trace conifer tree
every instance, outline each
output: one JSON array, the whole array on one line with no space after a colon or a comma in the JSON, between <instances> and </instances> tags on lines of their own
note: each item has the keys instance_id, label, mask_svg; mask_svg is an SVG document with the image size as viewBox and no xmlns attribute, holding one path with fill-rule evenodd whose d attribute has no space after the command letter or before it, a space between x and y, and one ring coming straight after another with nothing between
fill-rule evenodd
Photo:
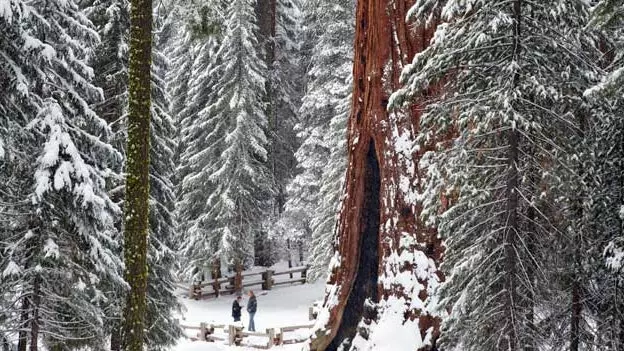
<instances>
[{"instance_id":1,"label":"conifer tree","mask_svg":"<svg viewBox=\"0 0 624 351\"><path fill-rule=\"evenodd\" d=\"M155 25L152 73L151 141L150 156L153 161L150 166L150 228L148 262L152 273L148 279L147 316L148 325L145 342L149 349L162 349L175 343L181 332L178 323L170 316L173 311L179 310L180 306L173 293L171 270L174 265L175 256L170 248L173 243L175 223L172 215L174 198L171 180L173 176L173 152L175 148L175 129L172 121L168 114L169 103L165 88L164 74L167 67L166 60L161 52L170 36L171 23L168 17L167 9L157 6L154 18ZM84 5L86 14L92 18L103 40L94 52L93 64L96 68L94 82L104 90L105 100L94 107L100 115L104 116L116 133L116 147L125 154L126 127L127 123L128 70L129 1L102 2L98 0ZM117 175L111 191L111 196L122 202L124 184L121 175ZM112 304L110 314L119 319L121 314L123 290L116 297L111 299ZM117 326L110 322L112 350L120 348Z\"/></svg>"},{"instance_id":2,"label":"conifer tree","mask_svg":"<svg viewBox=\"0 0 624 351\"><path fill-rule=\"evenodd\" d=\"M253 3L248 0L234 0L228 6L226 12L226 26L222 43L216 55L220 60L213 70L218 78L215 84L213 103L199 114L205 113L209 116L208 123L213 126L214 140L203 152L212 154L215 160L210 166L209 180L214 184L214 190L208 200L209 216L214 220L214 226L209 230L221 238L219 249L227 258L229 264L238 267L252 262L254 232L258 229L273 187L272 179L267 167L266 135L267 119L262 105L265 80L267 69L255 50L257 43Z\"/></svg>"},{"instance_id":3,"label":"conifer tree","mask_svg":"<svg viewBox=\"0 0 624 351\"><path fill-rule=\"evenodd\" d=\"M107 142L112 133L107 125L88 105L101 99L101 92L92 84L93 72L88 65L88 54L99 39L90 21L82 15L75 1L38 1L28 2L10 1L0 17L1 41L7 33L12 40L2 47L2 85L6 87L0 100L12 107L3 111L4 130L18 132L5 139L4 160L0 165L7 189L1 196L16 205L3 220L10 224L3 231L0 264L0 294L3 313L9 311L3 322L7 330L19 330L18 350L37 350L42 342L48 348L89 346L95 348L103 342L103 328L107 317L104 310L111 288L123 284L120 274L121 263L115 253L113 218L120 210L106 195L105 186L108 170L120 161L120 156Z\"/></svg>"},{"instance_id":4,"label":"conifer tree","mask_svg":"<svg viewBox=\"0 0 624 351\"><path fill-rule=\"evenodd\" d=\"M553 317L563 310L568 317L561 325L565 339L554 340L554 344L574 346L574 301L557 299L550 294L551 272L562 280L561 265L574 266L568 255L568 236L578 239L581 228L557 219L555 213L566 216L565 201L587 203L581 192L573 197L565 182L571 180L582 187L583 179L578 170L582 129L579 120L583 112L582 94L596 74L593 58L583 55L592 38L583 30L587 23L587 5L576 1L558 1L538 4L516 0L511 2L473 1L468 8L455 2L446 2L441 15L448 22L438 27L430 47L416 56L402 74L406 87L393 96L391 105L398 106L404 99L440 94L428 101L421 120L419 146L435 145L420 168L440 171L439 176L429 178L429 187L434 193L423 193L423 199L429 200L423 213L430 223L435 221L447 247L443 267L450 276L441 290L441 307L452 310L442 329L443 347L453 350L505 350L535 349L547 343L552 326L560 322L551 317L536 329L535 309ZM438 218L439 200L450 197L453 205ZM456 135L452 143L435 143L438 135ZM416 1L414 12L431 4L436 1ZM447 187L441 195L440 187L430 183L444 181ZM552 257L556 247L565 248L557 257ZM569 272L577 277L579 273L573 268Z\"/></svg>"},{"instance_id":5,"label":"conifer tree","mask_svg":"<svg viewBox=\"0 0 624 351\"><path fill-rule=\"evenodd\" d=\"M602 64L605 68L600 83L585 92L593 105L592 123L596 131L593 148L597 165L595 175L598 183L591 190L594 196L591 218L599 244L592 251L596 256L603 254L605 258L592 266L596 270L595 295L593 299L595 309L595 318L600 321L598 331L599 337L596 342L606 349L615 350L624 349L624 301L621 297L621 288L623 283L624 245L624 206L624 191L622 173L624 166L623 130L624 126L624 106L622 82L624 82L624 3L620 0L606 0L598 2L594 9L592 24L602 35L602 50L605 54Z\"/></svg>"},{"instance_id":6,"label":"conifer tree","mask_svg":"<svg viewBox=\"0 0 624 351\"><path fill-rule=\"evenodd\" d=\"M306 25L307 37L314 38L309 64L307 90L302 100L299 122L296 127L301 144L295 155L301 172L296 176L289 187L289 199L286 206L286 217L297 217L299 223L311 233L311 258L312 267L310 279L314 280L326 272L332 251L333 235L346 164L346 126L351 100L352 45L354 29L354 1L335 2L321 1L317 3L308 3L308 11L315 14L309 16ZM314 37L314 33L318 33L319 37Z\"/></svg>"},{"instance_id":7,"label":"conifer tree","mask_svg":"<svg viewBox=\"0 0 624 351\"><path fill-rule=\"evenodd\" d=\"M184 34L177 40L184 43L188 47L172 50L172 70L168 79L172 96L172 116L176 119L179 129L179 163L176 171L178 182L176 210L180 225L178 231L178 244L185 263L182 267L183 276L199 279L204 271L209 271L215 264L220 265L219 251L220 236L210 230L214 223L208 213L207 201L214 189L214 183L209 179L212 165L218 154L213 151L207 151L208 147L222 137L224 131L212 129L216 126L209 122L211 117L206 111L207 107L214 102L215 68L222 60L217 55L224 32L224 21L221 17L226 6L220 1L213 1L205 4L206 9L200 8L197 14L187 15L190 19L184 26Z\"/></svg>"}]
</instances>

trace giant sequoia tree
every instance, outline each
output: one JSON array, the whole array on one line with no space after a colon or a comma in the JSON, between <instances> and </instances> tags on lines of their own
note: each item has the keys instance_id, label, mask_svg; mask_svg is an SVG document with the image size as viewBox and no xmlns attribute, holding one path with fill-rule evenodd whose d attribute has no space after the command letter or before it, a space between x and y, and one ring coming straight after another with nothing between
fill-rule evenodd
<instances>
[{"instance_id":1,"label":"giant sequoia tree","mask_svg":"<svg viewBox=\"0 0 624 351\"><path fill-rule=\"evenodd\" d=\"M346 178L346 194L340 214L336 252L330 267L329 287L311 346L312 350L337 350L343 342L347 348L354 344L359 349L385 350L424 349L435 344L437 320L427 313L427 297L431 288L441 279L437 269L441 248L435 232L419 221L419 207L416 201L420 172L417 165L422 154L411 146L418 131L419 114L416 109L404 114L388 114L387 104L390 93L398 88L399 75L406 61L426 46L432 34L432 28L425 23L409 28L405 20L411 1L368 1L357 2L352 109L348 123L348 168ZM398 340L392 336L402 333L409 339Z\"/></svg>"}]
</instances>

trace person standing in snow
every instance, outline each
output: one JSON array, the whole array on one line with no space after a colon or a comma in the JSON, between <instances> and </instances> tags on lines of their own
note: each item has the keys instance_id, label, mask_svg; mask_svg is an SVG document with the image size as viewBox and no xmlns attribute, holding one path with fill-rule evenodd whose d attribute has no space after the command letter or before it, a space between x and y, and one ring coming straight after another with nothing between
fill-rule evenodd
<instances>
[{"instance_id":1,"label":"person standing in snow","mask_svg":"<svg viewBox=\"0 0 624 351\"><path fill-rule=\"evenodd\" d=\"M249 300L247 306L247 311L249 314L249 331L255 331L255 328L254 317L257 310L257 301L255 296L252 290L249 290L248 295L249 293Z\"/></svg>"},{"instance_id":2,"label":"person standing in snow","mask_svg":"<svg viewBox=\"0 0 624 351\"><path fill-rule=\"evenodd\" d=\"M237 296L237 297L234 301L232 307L232 317L234 318L234 322L236 322L240 321L241 316L241 312L242 308L240 304L241 298L241 296Z\"/></svg>"}]
</instances>

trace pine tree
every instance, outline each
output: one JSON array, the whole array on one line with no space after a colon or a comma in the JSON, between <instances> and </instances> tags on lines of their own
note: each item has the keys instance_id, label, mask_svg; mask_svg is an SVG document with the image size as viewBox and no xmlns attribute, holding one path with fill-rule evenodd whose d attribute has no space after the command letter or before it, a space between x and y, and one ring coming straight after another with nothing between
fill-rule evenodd
<instances>
[{"instance_id":1,"label":"pine tree","mask_svg":"<svg viewBox=\"0 0 624 351\"><path fill-rule=\"evenodd\" d=\"M21 2L11 1L8 8L3 7L0 25L3 29L2 41L6 32L12 40L2 47L2 77L8 77L1 99L9 104L5 130L21 131L7 138L2 173L10 188L3 192L3 201L9 195L17 210L6 218L11 224L3 232L3 254L0 260L1 302L4 311L9 311L4 324L8 330L20 330L18 349L24 351L30 342L30 350L37 350L42 341L48 348L91 346L95 348L103 342L102 330L106 320L105 307L111 286L123 284L120 275L121 263L114 253L115 249L113 219L119 210L106 195L105 186L109 168L119 162L120 157L107 142L112 132L88 105L101 98L101 92L91 83L93 72L87 63L90 50L100 40L90 21L81 14L76 3L72 1Z\"/></svg>"},{"instance_id":2,"label":"pine tree","mask_svg":"<svg viewBox=\"0 0 624 351\"><path fill-rule=\"evenodd\" d=\"M308 3L308 11L316 14L309 17L306 30L307 36L315 40L311 54L307 88L300 110L300 122L295 126L302 143L295 155L301 172L293 180L289 187L289 199L286 206L286 217L297 217L303 232L310 232L312 236L311 249L312 266L310 279L315 280L326 272L332 252L333 235L346 164L346 122L350 108L351 98L352 45L354 28L354 1L344 1L340 3L322 1L318 3ZM311 33L319 33L318 39Z\"/></svg>"},{"instance_id":3,"label":"pine tree","mask_svg":"<svg viewBox=\"0 0 624 351\"><path fill-rule=\"evenodd\" d=\"M215 101L214 87L216 78L215 67L223 61L217 55L224 32L222 20L218 15L224 11L224 4L219 1L206 3L207 10L199 9L200 15L191 16L190 24L186 24L184 34L176 40L187 45L187 49L176 49L172 53L172 70L168 79L172 96L172 106L171 115L177 120L179 128L179 164L176 171L178 182L178 192L176 210L180 225L178 232L178 244L185 261L182 272L185 276L200 280L202 273L210 270L216 263L221 264L218 253L221 237L210 231L214 223L209 215L208 199L214 189L214 183L209 179L213 163L218 153L206 149L221 138L224 131L214 129L215 125L210 121L211 115L206 112L207 107Z\"/></svg>"},{"instance_id":4,"label":"pine tree","mask_svg":"<svg viewBox=\"0 0 624 351\"><path fill-rule=\"evenodd\" d=\"M583 54L592 39L583 29L587 22L587 6L577 1L559 1L537 4L518 0L510 2L474 1L468 8L449 1L441 12L447 23L438 27L430 47L416 57L402 74L406 87L393 96L391 105L398 106L403 100L418 96L433 96L425 108L420 127L419 146L435 145L420 167L428 167L431 173L430 182L446 181L444 193L440 194L440 187L430 183L426 188L435 192L422 195L428 202L424 212L429 222L435 222L447 245L444 267L449 276L441 291L441 308L450 308L451 312L442 329L443 347L453 350L509 350L532 349L551 344L574 346L574 304L551 295L553 272L560 282L568 272L578 279L574 259L568 258L570 239L582 237L581 228L566 220L572 218L566 211L579 201L583 207L587 200L580 191L573 196L571 192L584 186L582 174L577 170L583 156L579 148L584 138L580 119L583 113L582 93L596 73L592 58ZM552 327L560 322L549 316L540 328L536 328L535 309L554 316L561 311L571 316L562 323L567 339L547 340ZM440 196L451 199L452 206L438 218ZM439 135L455 135L451 143L435 142ZM425 5L425 1L417 1L415 13ZM567 187L566 180L580 186ZM554 256L555 247L565 248ZM566 274L559 271L567 265Z\"/></svg>"},{"instance_id":5,"label":"pine tree","mask_svg":"<svg viewBox=\"0 0 624 351\"><path fill-rule=\"evenodd\" d=\"M145 343L149 350L166 350L175 345L183 333L174 313L181 311L181 306L175 294L173 271L177 256L172 249L177 225L174 212L175 200L174 187L172 181L175 168L174 161L176 127L172 118L168 113L169 101L165 89L165 73L168 67L166 59L162 52L171 33L173 24L167 16L156 12L155 17L155 25L156 31L152 56L151 128L150 171L150 199L149 222L150 226L148 260L150 271L147 284L147 306Z\"/></svg>"},{"instance_id":6,"label":"pine tree","mask_svg":"<svg viewBox=\"0 0 624 351\"><path fill-rule=\"evenodd\" d=\"M262 107L265 79L267 70L255 49L257 45L255 21L253 3L248 0L234 0L227 7L226 27L222 43L216 55L220 60L213 70L218 79L214 87L214 102L200 113L200 118L206 113L209 125L213 126L214 140L203 152L213 154L214 162L210 166L209 180L214 184L214 190L208 200L209 215L215 223L209 231L221 238L220 252L227 257L228 263L236 267L252 262L253 254L253 239L255 230L259 229L266 205L273 188L273 182L267 167L267 139L264 131L267 126L267 118Z\"/></svg>"},{"instance_id":7,"label":"pine tree","mask_svg":"<svg viewBox=\"0 0 624 351\"><path fill-rule=\"evenodd\" d=\"M287 197L286 188L293 176L296 164L294 153L299 144L294 131L297 109L300 105L301 93L303 89L302 78L303 73L298 64L299 58L300 12L300 5L298 0L280 0L276 1L258 1L256 10L258 20L260 24L260 40L264 48L263 57L268 68L266 83L265 105L268 122L266 133L268 138L268 162L275 185L271 216L266 219L264 225L268 230L264 229L256 232L256 243L254 251L256 264L265 266L269 266L275 263L277 257L273 254L274 238L284 237L277 233L277 226L273 225L282 215ZM287 247L291 240L287 239ZM263 3L266 7L262 8Z\"/></svg>"},{"instance_id":8,"label":"pine tree","mask_svg":"<svg viewBox=\"0 0 624 351\"><path fill-rule=\"evenodd\" d=\"M151 272L148 280L147 301L147 325L145 342L149 349L159 349L173 345L177 340L181 332L178 324L171 316L171 312L179 310L180 306L173 293L171 270L175 262L175 256L170 247L173 243L175 222L172 215L174 198L171 180L174 168L173 159L175 129L172 121L167 112L169 104L165 89L164 72L167 66L166 60L161 52L170 36L171 23L164 23L167 19L166 9L157 8L154 17L156 31L153 51L152 82L151 134L152 146L149 153L152 161L150 168L150 231L148 259ZM127 118L128 86L127 82L129 19L129 2L120 0L112 2L95 1L84 5L86 14L92 18L103 40L94 52L95 83L103 89L105 97L104 102L94 106L100 115L105 117L116 132L116 147L125 154L125 147ZM121 202L124 186L122 176L117 174L111 194ZM117 318L121 317L123 290L114 300L110 313ZM119 349L118 326L111 323L112 349Z\"/></svg>"},{"instance_id":9,"label":"pine tree","mask_svg":"<svg viewBox=\"0 0 624 351\"><path fill-rule=\"evenodd\" d=\"M624 2L617 0L598 1L593 14L593 26L602 33L602 51L606 53L602 63L605 68L601 82L587 91L586 95L593 104L593 114L596 136L593 148L597 165L595 176L598 184L591 190L594 195L591 221L595 224L595 235L599 244L592 250L597 256L603 254L605 260L599 260L599 264L592 265L596 270L594 306L595 317L599 322L597 343L605 349L616 350L624 348L624 306L621 294L624 253L624 206L624 180L621 172L624 168L623 130L624 126L624 105L622 83L624 79Z\"/></svg>"}]
</instances>

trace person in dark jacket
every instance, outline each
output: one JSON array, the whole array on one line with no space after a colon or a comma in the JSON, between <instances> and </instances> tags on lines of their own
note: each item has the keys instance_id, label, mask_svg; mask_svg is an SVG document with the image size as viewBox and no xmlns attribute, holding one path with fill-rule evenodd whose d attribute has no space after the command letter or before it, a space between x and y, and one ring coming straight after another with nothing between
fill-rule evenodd
<instances>
[{"instance_id":1,"label":"person in dark jacket","mask_svg":"<svg viewBox=\"0 0 624 351\"><path fill-rule=\"evenodd\" d=\"M257 310L257 300L252 290L248 291L249 299L247 306L247 311L249 314L249 331L255 331L255 328L254 317Z\"/></svg>"},{"instance_id":2,"label":"person in dark jacket","mask_svg":"<svg viewBox=\"0 0 624 351\"><path fill-rule=\"evenodd\" d=\"M241 296L237 296L237 297L234 301L232 307L232 317L233 317L235 322L241 321L240 320L241 316L241 312L242 308L240 304L241 300Z\"/></svg>"}]
</instances>

